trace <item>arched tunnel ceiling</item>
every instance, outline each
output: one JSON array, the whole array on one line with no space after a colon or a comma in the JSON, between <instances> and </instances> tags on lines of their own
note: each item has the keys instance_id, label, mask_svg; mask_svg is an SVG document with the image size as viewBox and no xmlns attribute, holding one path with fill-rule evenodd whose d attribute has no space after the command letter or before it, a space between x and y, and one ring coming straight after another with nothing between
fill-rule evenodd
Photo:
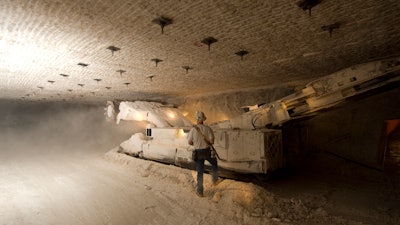
<instances>
[{"instance_id":1,"label":"arched tunnel ceiling","mask_svg":"<svg viewBox=\"0 0 400 225\"><path fill-rule=\"evenodd\" d=\"M181 0L160 1L134 0L0 0L0 98L42 101L54 100L77 101L99 101L119 99L139 100L149 100L256 87L289 84L301 84L355 64L367 62L376 59L400 55L400 0L310 0L312 10L304 10L301 6L307 0L265 0L261 1L247 0L199 0L195 1ZM218 41L207 46L209 36ZM166 23L162 32L160 20ZM249 52L241 57L239 51Z\"/></svg>"}]
</instances>

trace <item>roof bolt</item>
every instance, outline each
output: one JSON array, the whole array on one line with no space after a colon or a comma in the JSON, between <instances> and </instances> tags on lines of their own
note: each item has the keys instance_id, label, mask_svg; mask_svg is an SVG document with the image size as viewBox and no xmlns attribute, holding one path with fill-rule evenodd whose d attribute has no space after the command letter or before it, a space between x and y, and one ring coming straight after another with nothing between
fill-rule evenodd
<instances>
[{"instance_id":1,"label":"roof bolt","mask_svg":"<svg viewBox=\"0 0 400 225\"><path fill-rule=\"evenodd\" d=\"M151 75L146 77L149 78L151 82L153 81L153 77L155 77L155 75Z\"/></svg>"},{"instance_id":2,"label":"roof bolt","mask_svg":"<svg viewBox=\"0 0 400 225\"><path fill-rule=\"evenodd\" d=\"M321 0L302 0L296 4L300 7L300 8L304 10L308 10L309 12L309 16L311 16L311 9L316 6L316 5L320 3Z\"/></svg>"},{"instance_id":3,"label":"roof bolt","mask_svg":"<svg viewBox=\"0 0 400 225\"><path fill-rule=\"evenodd\" d=\"M86 67L90 64L82 63L78 63L77 65L84 67Z\"/></svg>"},{"instance_id":4,"label":"roof bolt","mask_svg":"<svg viewBox=\"0 0 400 225\"><path fill-rule=\"evenodd\" d=\"M150 60L153 61L154 61L156 65L157 68L158 64L158 63L164 61L162 60L157 58L153 58L153 59Z\"/></svg>"},{"instance_id":5,"label":"roof bolt","mask_svg":"<svg viewBox=\"0 0 400 225\"><path fill-rule=\"evenodd\" d=\"M191 66L182 66L182 68L186 70L186 74L188 74L188 71L194 68L190 67Z\"/></svg>"},{"instance_id":6,"label":"roof bolt","mask_svg":"<svg viewBox=\"0 0 400 225\"><path fill-rule=\"evenodd\" d=\"M206 37L208 38L204 38L201 42L207 45L208 45L208 49L210 52L210 48L211 44L212 44L218 41L218 40L212 37Z\"/></svg>"},{"instance_id":7,"label":"roof bolt","mask_svg":"<svg viewBox=\"0 0 400 225\"><path fill-rule=\"evenodd\" d=\"M171 19L164 17L161 16L161 17L154 19L152 22L156 24L160 25L161 29L161 34L165 33L164 32L164 27L168 25L172 24L172 19Z\"/></svg>"},{"instance_id":8,"label":"roof bolt","mask_svg":"<svg viewBox=\"0 0 400 225\"><path fill-rule=\"evenodd\" d=\"M123 76L121 75L127 71L123 70L119 69L121 70L116 70L116 72L120 73L120 76Z\"/></svg>"},{"instance_id":9,"label":"roof bolt","mask_svg":"<svg viewBox=\"0 0 400 225\"><path fill-rule=\"evenodd\" d=\"M325 25L321 27L323 31L329 31L330 37L332 37L332 33L334 29L338 29L340 27L340 23L338 22L328 25Z\"/></svg>"},{"instance_id":10,"label":"roof bolt","mask_svg":"<svg viewBox=\"0 0 400 225\"><path fill-rule=\"evenodd\" d=\"M111 51L112 55L113 56L114 56L114 52L116 52L122 49L119 48L114 46L110 46L106 48Z\"/></svg>"},{"instance_id":11,"label":"roof bolt","mask_svg":"<svg viewBox=\"0 0 400 225\"><path fill-rule=\"evenodd\" d=\"M248 54L250 52L243 50L241 51L239 51L235 53L237 55L241 57L241 60L243 60L243 56Z\"/></svg>"}]
</instances>

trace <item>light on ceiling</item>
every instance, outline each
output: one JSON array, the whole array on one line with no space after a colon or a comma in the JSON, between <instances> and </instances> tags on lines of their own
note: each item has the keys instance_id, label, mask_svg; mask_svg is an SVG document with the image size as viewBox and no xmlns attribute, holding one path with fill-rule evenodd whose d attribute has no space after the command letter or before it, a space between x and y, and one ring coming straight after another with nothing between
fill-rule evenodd
<instances>
[{"instance_id":1,"label":"light on ceiling","mask_svg":"<svg viewBox=\"0 0 400 225\"><path fill-rule=\"evenodd\" d=\"M174 119L176 115L174 115L176 114L172 112L168 112L168 117L172 119Z\"/></svg>"},{"instance_id":2,"label":"light on ceiling","mask_svg":"<svg viewBox=\"0 0 400 225\"><path fill-rule=\"evenodd\" d=\"M12 45L0 40L0 50L5 51L4 57L0 57L0 64L5 67L11 72L15 72L19 70L23 70L30 69L35 67L39 67L39 63L37 63L38 59L43 59L43 56L49 54L44 50L33 44L25 45L16 44Z\"/></svg>"}]
</instances>

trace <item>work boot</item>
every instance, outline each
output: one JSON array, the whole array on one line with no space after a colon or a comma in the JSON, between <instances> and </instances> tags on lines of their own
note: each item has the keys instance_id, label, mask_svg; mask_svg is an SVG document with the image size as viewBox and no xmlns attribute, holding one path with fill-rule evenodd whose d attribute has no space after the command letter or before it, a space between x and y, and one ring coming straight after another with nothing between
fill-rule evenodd
<instances>
[{"instance_id":1,"label":"work boot","mask_svg":"<svg viewBox=\"0 0 400 225\"><path fill-rule=\"evenodd\" d=\"M215 181L213 181L213 186L216 186L224 180L220 178L219 178Z\"/></svg>"},{"instance_id":2,"label":"work boot","mask_svg":"<svg viewBox=\"0 0 400 225\"><path fill-rule=\"evenodd\" d=\"M204 197L203 193L200 193L196 191L196 195L199 197Z\"/></svg>"}]
</instances>

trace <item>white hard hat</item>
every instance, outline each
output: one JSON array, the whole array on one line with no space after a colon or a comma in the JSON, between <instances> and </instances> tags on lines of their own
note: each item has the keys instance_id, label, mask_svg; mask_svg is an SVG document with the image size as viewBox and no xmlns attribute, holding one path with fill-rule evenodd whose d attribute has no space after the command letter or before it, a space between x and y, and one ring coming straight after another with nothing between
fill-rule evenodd
<instances>
[{"instance_id":1,"label":"white hard hat","mask_svg":"<svg viewBox=\"0 0 400 225\"><path fill-rule=\"evenodd\" d=\"M200 111L197 111L196 114L195 119L200 122L202 122L206 120L206 117L204 113Z\"/></svg>"}]
</instances>

